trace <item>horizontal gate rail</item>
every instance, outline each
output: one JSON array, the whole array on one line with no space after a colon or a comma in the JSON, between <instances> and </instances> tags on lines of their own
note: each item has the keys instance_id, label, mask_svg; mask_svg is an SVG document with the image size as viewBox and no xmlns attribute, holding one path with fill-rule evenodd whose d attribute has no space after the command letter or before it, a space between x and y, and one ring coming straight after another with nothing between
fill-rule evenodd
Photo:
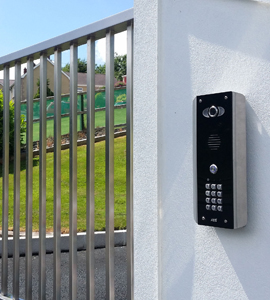
<instances>
[{"instance_id":1,"label":"horizontal gate rail","mask_svg":"<svg viewBox=\"0 0 270 300\"><path fill-rule=\"evenodd\" d=\"M112 28L115 34L125 31L127 28L127 22L133 19L133 8L125 11L105 19L96 22L67 33L51 39L32 46L7 55L0 57L0 70L3 70L5 64L10 63L10 67L14 66L16 60L20 59L22 64L23 63L27 62L27 57L32 56L34 60L40 58L40 53L46 50L48 56L54 54L55 47L61 47L61 51L70 50L70 41L76 41L78 46L82 45L87 43L87 39L90 35L94 35L96 40L106 37L106 32L107 28Z\"/></svg>"},{"instance_id":2,"label":"horizontal gate rail","mask_svg":"<svg viewBox=\"0 0 270 300\"><path fill-rule=\"evenodd\" d=\"M126 162L127 241L127 288L127 299L133 299L133 159L133 123L132 118L133 96L133 8L126 11L59 36L0 58L0 70L4 70L3 149L3 171L2 216L2 254L0 298L5 298L12 294L12 299L20 299L20 237L20 203L21 121L21 103L26 103L27 126L26 131L26 207L25 215L26 225L25 296L27 300L31 300L33 296L32 265L33 235L32 231L33 199L33 122L33 103L38 100L33 100L34 82L33 78L34 60L40 58L40 134L39 181L39 274L38 299L46 299L47 290L46 267L46 187L46 130L48 118L46 114L47 64L48 55L54 55L54 148L54 200L53 213L54 221L53 274L54 278L53 293L53 299L61 299L61 180L61 116L61 57L63 51L70 50L70 110L69 114L70 120L69 192L69 299L77 299L78 295L77 256L77 108L77 96L84 94L77 91L77 75L78 46L87 44L87 110L78 114L87 114L87 129L86 180L87 184L86 193L86 202L87 238L86 247L87 261L85 271L86 299L93 300L95 296L94 275L94 248L95 242L94 225L95 193L94 189L95 161L94 157L95 129L95 41L106 37L106 155L106 287L106 299L115 299L114 256L114 114L114 35L127 30L127 86L126 114L127 123ZM14 186L13 199L9 199L9 149L10 139L9 90L10 68L15 66L14 131L14 168ZM8 269L8 211L11 200L14 208L13 225L13 270ZM21 65L27 62L27 101L21 101ZM8 278L12 278L12 292L8 287ZM13 273L9 276L8 271Z\"/></svg>"}]
</instances>

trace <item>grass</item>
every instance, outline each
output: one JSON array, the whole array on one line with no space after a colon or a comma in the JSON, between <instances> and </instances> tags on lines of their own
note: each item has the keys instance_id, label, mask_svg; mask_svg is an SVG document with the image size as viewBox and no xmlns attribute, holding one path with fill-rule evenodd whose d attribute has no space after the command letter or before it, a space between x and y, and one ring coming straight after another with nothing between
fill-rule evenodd
<instances>
[{"instance_id":1,"label":"grass","mask_svg":"<svg viewBox=\"0 0 270 300\"><path fill-rule=\"evenodd\" d=\"M115 151L115 180L115 229L122 229L126 227L126 137L116 138L114 147ZM100 142L95 144L95 231L105 230L105 142ZM77 162L78 166L77 177L77 205L78 209L77 218L77 226L78 232L82 232L86 230L86 146L77 147ZM61 155L61 232L69 232L69 150L62 150ZM53 231L53 187L54 183L53 174L53 162L54 160L53 153L48 153L46 157L46 168L47 172L46 177L46 231ZM34 158L33 176L34 180L33 185L33 231L38 231L39 227L39 158ZM26 203L26 161L21 161L20 186L20 227L23 232L25 229ZM10 163L9 187L9 229L12 230L13 226L13 162ZM0 192L2 196L2 180L0 180ZM2 200L0 200L0 207L2 207ZM0 218L2 218L2 211L0 211ZM2 165L0 171L2 175Z\"/></svg>"},{"instance_id":2,"label":"grass","mask_svg":"<svg viewBox=\"0 0 270 300\"><path fill-rule=\"evenodd\" d=\"M114 112L115 121L115 125L119 124L123 124L126 123L126 108L121 108L123 109L115 109ZM104 127L105 125L105 111L97 111L95 114L95 127ZM69 117L63 117L61 120L61 133L62 135L70 133L69 132ZM47 137L54 136L54 120L47 120ZM38 141L39 139L39 122L35 122L33 126L33 141ZM81 130L81 118L80 114L77 118L77 126L78 130ZM87 124L87 119L85 114L84 116L84 121L85 127ZM24 139L23 142L25 143L26 142L26 138L24 135Z\"/></svg>"}]
</instances>

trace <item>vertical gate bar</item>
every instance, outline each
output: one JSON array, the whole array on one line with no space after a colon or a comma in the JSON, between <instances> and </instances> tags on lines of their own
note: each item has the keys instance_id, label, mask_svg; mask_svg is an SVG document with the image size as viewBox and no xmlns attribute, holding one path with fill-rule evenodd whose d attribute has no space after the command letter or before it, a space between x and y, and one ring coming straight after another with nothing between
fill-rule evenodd
<instances>
[{"instance_id":1,"label":"vertical gate bar","mask_svg":"<svg viewBox=\"0 0 270 300\"><path fill-rule=\"evenodd\" d=\"M21 149L20 136L20 126L21 108L20 110L21 102L21 62L17 61L15 64L15 102L14 125L14 203L13 238L13 243L14 247L13 254L13 297L17 300L19 297L19 246L20 224L20 153Z\"/></svg>"},{"instance_id":2,"label":"vertical gate bar","mask_svg":"<svg viewBox=\"0 0 270 300\"><path fill-rule=\"evenodd\" d=\"M32 300L32 221L33 186L33 104L34 90L33 57L28 58L27 65L27 121L26 146L26 157L27 161L26 168L26 257L25 280L25 291L26 299Z\"/></svg>"},{"instance_id":3,"label":"vertical gate bar","mask_svg":"<svg viewBox=\"0 0 270 300\"><path fill-rule=\"evenodd\" d=\"M57 48L54 53L54 285L54 300L61 300L61 250L60 246L61 240L61 49Z\"/></svg>"},{"instance_id":4,"label":"vertical gate bar","mask_svg":"<svg viewBox=\"0 0 270 300\"><path fill-rule=\"evenodd\" d=\"M82 93L80 97L81 101L80 100L81 107L81 112L84 112L84 96ZM84 115L85 114L81 114L81 130L85 130Z\"/></svg>"},{"instance_id":5,"label":"vertical gate bar","mask_svg":"<svg viewBox=\"0 0 270 300\"><path fill-rule=\"evenodd\" d=\"M4 87L3 94L4 98L3 107L3 173L3 177L2 204L2 292L5 297L8 292L8 211L9 189L9 118L10 120L9 111L9 100L10 96L9 89L9 66L4 66Z\"/></svg>"},{"instance_id":6,"label":"vertical gate bar","mask_svg":"<svg viewBox=\"0 0 270 300\"><path fill-rule=\"evenodd\" d=\"M77 73L78 65L77 58L78 60L78 48L77 44L70 44L70 171L70 181L69 200L70 208L69 215L69 230L70 234L69 239L70 239L69 256L70 263L69 274L69 285L70 299L75 300L77 297L77 89L78 77Z\"/></svg>"},{"instance_id":7,"label":"vertical gate bar","mask_svg":"<svg viewBox=\"0 0 270 300\"><path fill-rule=\"evenodd\" d=\"M106 34L106 299L114 299L115 294L114 279L114 33L110 28Z\"/></svg>"},{"instance_id":8,"label":"vertical gate bar","mask_svg":"<svg viewBox=\"0 0 270 300\"><path fill-rule=\"evenodd\" d=\"M127 125L126 142L126 202L127 242L127 300L134 300L134 289L133 267L134 263L133 250L133 188L133 21L129 21L127 28L127 82L126 91L127 95L126 108L126 121Z\"/></svg>"},{"instance_id":9,"label":"vertical gate bar","mask_svg":"<svg viewBox=\"0 0 270 300\"><path fill-rule=\"evenodd\" d=\"M40 134L39 139L40 143L39 145L40 149L39 166L39 299L46 299L46 244L45 246L46 239L46 116L47 76L47 56L46 52L43 53L41 53L40 60Z\"/></svg>"},{"instance_id":10,"label":"vertical gate bar","mask_svg":"<svg viewBox=\"0 0 270 300\"><path fill-rule=\"evenodd\" d=\"M87 300L94 300L95 293L94 280L94 230L95 222L94 218L95 214L95 192L94 188L95 176L95 168L94 164L95 152L95 37L91 36L87 41L87 138L87 183L86 187L87 199L87 251L86 282L86 290Z\"/></svg>"}]
</instances>

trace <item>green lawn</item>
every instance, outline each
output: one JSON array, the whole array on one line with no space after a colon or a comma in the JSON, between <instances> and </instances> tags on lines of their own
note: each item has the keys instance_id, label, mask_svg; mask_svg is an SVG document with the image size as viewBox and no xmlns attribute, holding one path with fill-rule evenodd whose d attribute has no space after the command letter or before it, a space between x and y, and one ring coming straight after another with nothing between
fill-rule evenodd
<instances>
[{"instance_id":1,"label":"green lawn","mask_svg":"<svg viewBox=\"0 0 270 300\"><path fill-rule=\"evenodd\" d=\"M126 225L126 137L116 138L115 140L115 229L123 229ZM100 142L95 144L95 230L105 230L105 142ZM77 223L78 231L86 231L86 146L77 147L78 167L77 177L78 187L78 199L77 203L78 209L78 218ZM69 150L62 150L61 154L61 222L62 232L68 232L69 224ZM47 201L46 206L47 218L46 227L47 231L53 231L53 187L54 183L53 174L53 153L47 153L47 182L46 197ZM39 226L39 158L34 158L33 176L34 180L33 187L33 231L37 231ZM26 205L25 201L26 197L26 179L25 160L21 162L20 204L20 224L21 230L25 230L25 225ZM12 161L10 165L9 186L9 228L12 229L13 225L13 164ZM2 180L0 180L0 192L2 196ZM0 208L2 208L2 198L0 201ZM0 174L2 174L2 166L0 166ZM2 211L0 211L0 218L2 218Z\"/></svg>"},{"instance_id":2,"label":"green lawn","mask_svg":"<svg viewBox=\"0 0 270 300\"><path fill-rule=\"evenodd\" d=\"M119 124L123 124L126 123L126 108L121 108L123 109L115 109L114 111L115 121L115 125ZM105 125L105 111L97 111L95 114L95 127L104 127ZM63 117L61 121L61 134L63 135L69 133L69 117ZM54 135L54 120L47 120L47 137L53 137ZM38 122L33 124L33 141L38 141L39 139L39 124ZM77 121L78 119L77 126L78 130L81 130L81 116L78 116ZM84 116L84 121L85 127L87 124L87 119L85 114ZM24 135L24 144L26 140L25 136Z\"/></svg>"}]
</instances>

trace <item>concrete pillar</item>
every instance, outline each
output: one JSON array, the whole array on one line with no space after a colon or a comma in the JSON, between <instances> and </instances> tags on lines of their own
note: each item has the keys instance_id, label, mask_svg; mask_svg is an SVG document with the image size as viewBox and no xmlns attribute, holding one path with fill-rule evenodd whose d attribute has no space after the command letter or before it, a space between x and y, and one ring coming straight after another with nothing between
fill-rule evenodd
<instances>
[{"instance_id":1,"label":"concrete pillar","mask_svg":"<svg viewBox=\"0 0 270 300\"><path fill-rule=\"evenodd\" d=\"M270 260L268 256L270 245L270 183L270 29L270 1L210 0L150 0L134 0L135 24L134 81L134 184L135 274L135 299L185 299L225 299L270 299ZM247 101L247 137L248 223L246 227L238 230L230 230L199 226L193 220L193 177L192 140L192 101L196 95L214 93L224 91L233 91L245 94Z\"/></svg>"}]
</instances>

